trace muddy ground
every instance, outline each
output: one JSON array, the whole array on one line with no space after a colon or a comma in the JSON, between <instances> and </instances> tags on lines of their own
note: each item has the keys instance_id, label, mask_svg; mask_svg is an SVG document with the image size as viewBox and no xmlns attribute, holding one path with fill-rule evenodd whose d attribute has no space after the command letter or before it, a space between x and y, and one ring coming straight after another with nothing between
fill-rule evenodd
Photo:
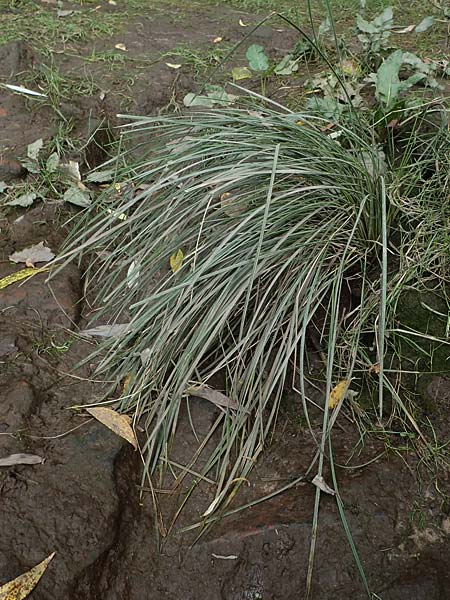
<instances>
[{"instance_id":1,"label":"muddy ground","mask_svg":"<svg viewBox=\"0 0 450 600\"><path fill-rule=\"evenodd\" d=\"M45 273L0 290L0 457L24 451L46 458L43 465L0 467L0 584L14 578L56 550L56 555L31 597L37 600L154 600L180 598L190 600L290 600L304 597L315 489L308 479L276 497L222 520L193 545L200 530L180 531L198 521L214 490L205 485L188 505L167 536L167 528L188 484L174 489L169 478L158 497L159 509L156 514L150 493L140 497L141 457L102 425L67 407L88 403L100 397L103 387L91 379L94 365L76 366L92 347L74 334L90 315L82 296L82 272L72 264L47 283ZM360 435L354 423L343 417L333 436L340 488L349 525L372 591L384 600L442 600L450 597L450 513L448 474L442 464L425 467L405 438L372 435L347 463ZM88 143L81 154L67 148L67 157L81 160L85 170L98 164L105 156L101 137L92 141L91 134L100 123L115 127L117 112L127 109L136 114L153 114L197 88L193 68L172 69L160 62L126 63L129 80L99 64L89 68L97 85L95 94L59 98L58 109L73 126L71 134ZM113 38L95 40L98 53L123 42L131 59L168 51L181 43L210 48L216 35L235 43L244 35L238 19L254 24L259 18L227 8L205 8L191 16L153 12L150 19L132 21ZM344 532L334 497L322 495L312 599L317 600L367 598ZM317 448L296 417L302 410L291 403L283 411L271 446L255 469L249 486L244 486L235 506L271 493L306 471ZM40 137L49 140L56 135L55 106L34 102L0 88L0 180L19 183L25 175L17 159L24 156L26 145ZM0 279L18 269L7 258L12 252L44 240L56 252L65 237L70 210L50 198L27 209L4 209L0 221ZM31 73L44 61L41 54L21 39L0 46L0 75L2 82L22 84L24 73ZM427 387L428 402L434 406L430 418L444 443L449 435L450 378L436 376ZM265 26L252 38L281 56L292 46L296 36L279 26ZM80 42L77 57L53 55L62 73L72 78L81 77L87 66L80 57L93 51ZM216 414L214 406L192 399L190 408L197 432L207 431ZM185 414L173 452L180 460L195 443ZM100 9L114 11L114 4Z\"/></svg>"}]
</instances>

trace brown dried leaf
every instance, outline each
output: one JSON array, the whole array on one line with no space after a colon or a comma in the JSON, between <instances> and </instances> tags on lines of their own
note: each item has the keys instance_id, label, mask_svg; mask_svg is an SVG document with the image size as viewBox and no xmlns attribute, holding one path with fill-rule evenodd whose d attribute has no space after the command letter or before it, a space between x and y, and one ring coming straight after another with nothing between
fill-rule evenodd
<instances>
[{"instance_id":1,"label":"brown dried leaf","mask_svg":"<svg viewBox=\"0 0 450 600\"><path fill-rule=\"evenodd\" d=\"M96 419L111 430L117 435L121 437L130 443L137 451L138 445L136 437L130 423L130 417L118 413L113 409L105 407L86 407L86 411Z\"/></svg>"},{"instance_id":2,"label":"brown dried leaf","mask_svg":"<svg viewBox=\"0 0 450 600\"><path fill-rule=\"evenodd\" d=\"M54 552L40 563L27 572L0 587L0 600L22 600L28 597L39 581L46 569L49 563L56 553Z\"/></svg>"},{"instance_id":3,"label":"brown dried leaf","mask_svg":"<svg viewBox=\"0 0 450 600\"><path fill-rule=\"evenodd\" d=\"M238 408L237 402L222 393L207 386L192 386L187 389L187 393L190 395L199 397L207 400L218 406L234 409Z\"/></svg>"}]
</instances>

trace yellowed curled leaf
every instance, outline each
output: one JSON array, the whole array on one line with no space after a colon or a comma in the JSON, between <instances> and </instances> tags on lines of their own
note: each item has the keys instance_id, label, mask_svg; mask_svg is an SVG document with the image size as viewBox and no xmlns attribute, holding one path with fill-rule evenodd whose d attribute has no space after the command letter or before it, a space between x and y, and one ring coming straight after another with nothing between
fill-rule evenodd
<instances>
[{"instance_id":1,"label":"yellowed curled leaf","mask_svg":"<svg viewBox=\"0 0 450 600\"><path fill-rule=\"evenodd\" d=\"M347 392L349 383L348 379L344 379L337 384L331 391L328 403L329 409L334 409L345 396Z\"/></svg>"},{"instance_id":2,"label":"yellowed curled leaf","mask_svg":"<svg viewBox=\"0 0 450 600\"><path fill-rule=\"evenodd\" d=\"M131 425L130 417L118 413L113 409L105 407L86 407L86 411L101 423L113 431L117 435L121 437L127 441L137 450L138 445L136 437Z\"/></svg>"},{"instance_id":3,"label":"yellowed curled leaf","mask_svg":"<svg viewBox=\"0 0 450 600\"><path fill-rule=\"evenodd\" d=\"M13 283L30 277L38 273L48 271L48 268L39 268L29 267L31 268L26 268L16 272L1 279L0 280L0 289L5 288Z\"/></svg>"},{"instance_id":4,"label":"yellowed curled leaf","mask_svg":"<svg viewBox=\"0 0 450 600\"><path fill-rule=\"evenodd\" d=\"M181 249L178 250L178 251L170 256L170 266L173 273L175 273L181 268L183 263L184 255Z\"/></svg>"},{"instance_id":5,"label":"yellowed curled leaf","mask_svg":"<svg viewBox=\"0 0 450 600\"><path fill-rule=\"evenodd\" d=\"M55 555L55 551L52 554L27 572L0 587L0 600L22 600L28 597L39 581L46 569L49 563Z\"/></svg>"}]
</instances>

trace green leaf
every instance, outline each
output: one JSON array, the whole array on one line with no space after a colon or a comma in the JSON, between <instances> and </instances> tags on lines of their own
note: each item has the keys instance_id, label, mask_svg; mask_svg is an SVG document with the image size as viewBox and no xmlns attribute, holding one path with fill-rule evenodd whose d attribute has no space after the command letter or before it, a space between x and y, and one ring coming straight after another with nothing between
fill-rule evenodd
<instances>
[{"instance_id":1,"label":"green leaf","mask_svg":"<svg viewBox=\"0 0 450 600\"><path fill-rule=\"evenodd\" d=\"M365 33L372 34L378 33L378 29L375 26L364 19L358 13L357 18L357 26L359 30Z\"/></svg>"},{"instance_id":2,"label":"green leaf","mask_svg":"<svg viewBox=\"0 0 450 600\"><path fill-rule=\"evenodd\" d=\"M397 50L382 62L378 70L376 76L376 94L379 100L387 106L391 105L396 99L400 91L400 85L399 74L403 61L403 53L401 50Z\"/></svg>"},{"instance_id":3,"label":"green leaf","mask_svg":"<svg viewBox=\"0 0 450 600\"><path fill-rule=\"evenodd\" d=\"M393 17L393 7L388 7L379 15L372 21L373 25L379 30L383 30L388 28L392 25Z\"/></svg>"},{"instance_id":4,"label":"green leaf","mask_svg":"<svg viewBox=\"0 0 450 600\"><path fill-rule=\"evenodd\" d=\"M81 190L73 185L72 187L68 188L64 194L63 199L66 202L85 208L91 205L91 201L89 192Z\"/></svg>"},{"instance_id":5,"label":"green leaf","mask_svg":"<svg viewBox=\"0 0 450 600\"><path fill-rule=\"evenodd\" d=\"M51 154L48 158L46 162L46 170L49 172L47 173L51 173L55 172L59 165L59 157L57 153L56 152Z\"/></svg>"},{"instance_id":6,"label":"green leaf","mask_svg":"<svg viewBox=\"0 0 450 600\"><path fill-rule=\"evenodd\" d=\"M39 138L39 139L32 143L27 146L27 155L29 159L33 160L37 160L39 153L43 146L43 142L42 138Z\"/></svg>"},{"instance_id":7,"label":"green leaf","mask_svg":"<svg viewBox=\"0 0 450 600\"><path fill-rule=\"evenodd\" d=\"M89 174L86 179L86 182L97 183L101 183L110 182L114 177L115 169L103 169L105 170L100 170Z\"/></svg>"},{"instance_id":8,"label":"green leaf","mask_svg":"<svg viewBox=\"0 0 450 600\"><path fill-rule=\"evenodd\" d=\"M29 172L34 174L38 174L40 171L40 167L37 161L32 159L27 158L20 161L23 167Z\"/></svg>"},{"instance_id":9,"label":"green leaf","mask_svg":"<svg viewBox=\"0 0 450 600\"><path fill-rule=\"evenodd\" d=\"M29 193L23 194L5 203L6 205L11 206L15 206L28 207L32 205L34 201L37 197L37 193L31 192Z\"/></svg>"},{"instance_id":10,"label":"green leaf","mask_svg":"<svg viewBox=\"0 0 450 600\"><path fill-rule=\"evenodd\" d=\"M249 63L250 68L255 71L260 72L266 72L269 68L269 61L267 56L264 51L263 47L257 44L254 44L248 47L246 54L246 57Z\"/></svg>"},{"instance_id":11,"label":"green leaf","mask_svg":"<svg viewBox=\"0 0 450 600\"><path fill-rule=\"evenodd\" d=\"M298 70L298 61L294 60L291 54L288 54L278 63L274 69L274 73L278 75L290 75Z\"/></svg>"},{"instance_id":12,"label":"green leaf","mask_svg":"<svg viewBox=\"0 0 450 600\"><path fill-rule=\"evenodd\" d=\"M417 33L421 33L427 31L434 23L434 17L432 16L427 16L415 27L414 31Z\"/></svg>"},{"instance_id":13,"label":"green leaf","mask_svg":"<svg viewBox=\"0 0 450 600\"><path fill-rule=\"evenodd\" d=\"M250 78L252 77L252 74L248 67L234 67L231 72L234 81L237 81Z\"/></svg>"},{"instance_id":14,"label":"green leaf","mask_svg":"<svg viewBox=\"0 0 450 600\"><path fill-rule=\"evenodd\" d=\"M186 94L183 100L183 104L187 107L198 106L202 106L211 107L214 105L214 101L210 98L191 92Z\"/></svg>"}]
</instances>

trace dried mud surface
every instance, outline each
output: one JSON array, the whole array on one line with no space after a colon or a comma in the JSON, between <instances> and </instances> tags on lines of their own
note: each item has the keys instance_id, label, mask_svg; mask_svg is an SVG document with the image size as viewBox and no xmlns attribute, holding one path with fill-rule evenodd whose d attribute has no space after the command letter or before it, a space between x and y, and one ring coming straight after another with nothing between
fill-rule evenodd
<instances>
[{"instance_id":1,"label":"dried mud surface","mask_svg":"<svg viewBox=\"0 0 450 600\"><path fill-rule=\"evenodd\" d=\"M45 273L0 291L0 457L23 451L45 457L43 465L0 467L0 584L12 579L56 550L56 556L31 597L37 600L160 600L178 598L189 600L292 600L303 597L308 558L315 487L307 480L286 492L223 520L192 546L199 530L182 533L181 528L197 522L212 494L207 484L197 492L167 537L162 537L189 482L169 494L158 494L162 517L156 517L150 494L140 500L141 465L139 456L106 428L67 407L88 403L101 395L101 386L91 381L92 365L76 366L92 348L74 335L84 316L81 272L72 264L47 283ZM338 477L349 525L372 591L384 600L443 600L450 597L450 506L445 499L446 473L440 473L440 494L428 472L424 474L414 453L386 453L384 443L373 437L351 464L365 464L381 454L381 458L363 468L338 468ZM341 600L366 598L333 496L322 495L312 598L316 600ZM307 470L316 449L309 433L296 426L286 412L281 417L274 441L255 469L249 485L242 488L239 505L272 492ZM194 21L173 22L160 15L146 22L140 36L132 26L120 39L136 56L148 49L168 50L180 42L210 43L209 37L224 31L231 40L242 34L236 24L241 13L208 9ZM11 212L0 217L0 278L16 270L8 254L43 240L56 252L65 236L64 217L58 206L42 203L31 209ZM47 112L34 112L23 98L0 91L0 180L23 177L18 160L29 142L53 135ZM192 81L158 65L136 74L137 111L147 115L168 103L175 85L177 95L192 89ZM0 48L1 77L21 71L40 58L19 41ZM449 438L450 379L436 376L427 392L439 408L439 434ZM75 99L78 127L85 127L87 114L98 121L118 105L113 95L107 102ZM353 425L344 420L334 435L336 464L344 463L359 437ZM194 400L189 408L198 433L206 432L216 415L215 408ZM181 459L196 444L185 413L173 453ZM293 43L285 33L265 27L255 39L282 51ZM61 60L61 68L73 72L78 64Z\"/></svg>"}]
</instances>

